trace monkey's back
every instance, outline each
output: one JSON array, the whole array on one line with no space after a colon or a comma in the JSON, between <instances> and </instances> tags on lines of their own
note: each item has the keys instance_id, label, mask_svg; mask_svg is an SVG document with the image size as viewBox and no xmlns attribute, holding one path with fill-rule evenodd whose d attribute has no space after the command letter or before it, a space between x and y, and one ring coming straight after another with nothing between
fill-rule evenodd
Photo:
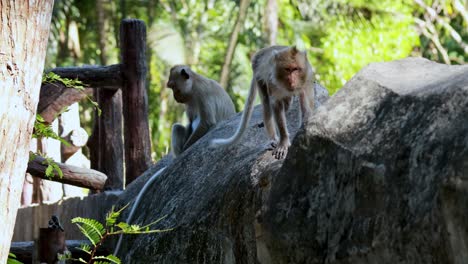
<instances>
[{"instance_id":1,"label":"monkey's back","mask_svg":"<svg viewBox=\"0 0 468 264\"><path fill-rule=\"evenodd\" d=\"M232 100L226 91L226 90L221 87L216 81L212 80L211 80L215 84L211 87L216 91L217 97L216 95L217 100L215 100L216 108L216 122L220 122L221 121L229 118L236 114L234 104Z\"/></svg>"},{"instance_id":2,"label":"monkey's back","mask_svg":"<svg viewBox=\"0 0 468 264\"><path fill-rule=\"evenodd\" d=\"M210 120L217 123L231 117L236 114L234 104L231 99L227 92L223 89L219 83L213 80L200 75L198 75L198 85L199 93L202 95L198 97L200 101L198 103L205 112L214 113L214 120Z\"/></svg>"}]
</instances>

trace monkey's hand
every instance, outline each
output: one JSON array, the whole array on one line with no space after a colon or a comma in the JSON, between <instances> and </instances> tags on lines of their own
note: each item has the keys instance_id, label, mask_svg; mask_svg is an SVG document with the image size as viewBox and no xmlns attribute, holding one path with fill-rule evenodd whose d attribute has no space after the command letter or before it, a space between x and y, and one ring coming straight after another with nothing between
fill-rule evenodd
<instances>
[{"instance_id":1,"label":"monkey's hand","mask_svg":"<svg viewBox=\"0 0 468 264\"><path fill-rule=\"evenodd\" d=\"M282 141L273 149L272 154L276 159L281 159L285 158L289 148L290 144L288 141Z\"/></svg>"}]
</instances>

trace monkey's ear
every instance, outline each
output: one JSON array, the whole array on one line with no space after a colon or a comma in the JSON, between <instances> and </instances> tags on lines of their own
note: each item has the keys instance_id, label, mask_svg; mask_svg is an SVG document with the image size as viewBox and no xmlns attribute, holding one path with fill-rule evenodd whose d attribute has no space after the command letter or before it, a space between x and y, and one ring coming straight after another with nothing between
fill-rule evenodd
<instances>
[{"instance_id":1,"label":"monkey's ear","mask_svg":"<svg viewBox=\"0 0 468 264\"><path fill-rule=\"evenodd\" d=\"M180 73L182 77L183 76L185 79L189 79L190 76L189 75L188 71L186 69L182 69Z\"/></svg>"}]
</instances>

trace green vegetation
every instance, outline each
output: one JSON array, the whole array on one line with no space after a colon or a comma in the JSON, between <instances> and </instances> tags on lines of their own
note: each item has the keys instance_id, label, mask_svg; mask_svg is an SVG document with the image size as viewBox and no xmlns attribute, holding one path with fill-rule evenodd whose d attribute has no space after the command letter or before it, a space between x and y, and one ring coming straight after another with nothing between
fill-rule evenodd
<instances>
[{"instance_id":1,"label":"green vegetation","mask_svg":"<svg viewBox=\"0 0 468 264\"><path fill-rule=\"evenodd\" d=\"M22 264L22 262L21 262L16 259L16 255L12 253L9 253L7 261L7 264Z\"/></svg>"},{"instance_id":2,"label":"green vegetation","mask_svg":"<svg viewBox=\"0 0 468 264\"><path fill-rule=\"evenodd\" d=\"M36 139L46 138L50 138L55 139L59 141L66 146L70 145L68 142L54 132L50 124L46 122L40 114L36 114L36 119L34 124L34 128L32 138L38 138ZM42 83L45 84L49 83L51 84L58 83L62 83L65 87L69 88L76 89L84 94L85 84L78 80L74 80L65 78L62 78L58 75L52 72L48 72L42 76ZM51 158L44 154L39 152L35 153L30 151L29 161L35 160L36 156L40 156L44 158L43 164L48 166L45 171L45 175L49 178L57 177L62 178L63 176L63 172L55 161ZM101 111L97 103L93 100L86 94L87 101L92 104L100 115ZM63 109L60 113L67 111L67 109Z\"/></svg>"},{"instance_id":3,"label":"green vegetation","mask_svg":"<svg viewBox=\"0 0 468 264\"><path fill-rule=\"evenodd\" d=\"M86 244L80 246L80 250L81 250L89 255L89 260L79 259L74 259L68 254L61 257L61 259L68 260L74 260L83 263L93 263L97 264L112 263L121 263L119 258L111 254L107 256L96 256L97 249L99 248L108 237L123 234L145 234L165 232L171 229L159 230L160 229L151 230L150 227L162 220L164 217L144 226L132 225L122 222L117 223L117 219L119 218L121 213L128 206L126 206L117 211L114 211L114 206L106 216L105 225L93 219L78 217L72 219L72 223L75 223L88 240L91 242L92 246Z\"/></svg>"},{"instance_id":4,"label":"green vegetation","mask_svg":"<svg viewBox=\"0 0 468 264\"><path fill-rule=\"evenodd\" d=\"M85 84L79 80L75 79L73 79L63 78L53 72L48 72L42 76L42 84L45 84L50 83L48 84L60 83L64 85L65 87L75 89L81 92L86 98L89 103L93 105L99 115L101 114L101 110L99 107L97 102L93 100L84 92L86 84ZM62 113L67 110L65 109L64 109L60 112Z\"/></svg>"},{"instance_id":5,"label":"green vegetation","mask_svg":"<svg viewBox=\"0 0 468 264\"><path fill-rule=\"evenodd\" d=\"M339 90L354 74L369 63L399 59L409 56L422 56L441 63L462 64L468 60L468 14L466 2L457 0L300 0L260 0L250 2L243 25L239 33L233 58L230 64L228 83L226 89L235 102L238 111L242 110L251 75L250 57L257 49L271 44L271 37L279 45L296 45L300 48L307 50L318 79L332 94ZM137 18L146 22L148 38L148 85L151 134L154 160L159 158L168 151L171 124L184 120L183 107L174 102L171 93L165 86L169 68L175 64L190 64L194 70L208 77L219 81L228 45L241 4L245 1L211 0L206 1L144 0L94 1L62 0L55 3L53 18L53 27L49 45L46 68L87 64L113 64L119 61L118 39L119 23L122 18ZM90 116L91 109L84 107L83 113L88 112L83 118ZM84 120L86 127L91 125L89 118Z\"/></svg>"},{"instance_id":6,"label":"green vegetation","mask_svg":"<svg viewBox=\"0 0 468 264\"><path fill-rule=\"evenodd\" d=\"M50 124L47 123L39 113L36 116L32 138L52 138L60 141L63 145L69 146L69 143L61 137L56 134L53 130ZM40 156L44 158L43 164L48 166L45 171L45 175L49 178L58 177L60 178L63 177L63 173L58 165L52 158L48 157L42 153L39 152L35 153L30 151L29 161L35 160L36 156Z\"/></svg>"}]
</instances>

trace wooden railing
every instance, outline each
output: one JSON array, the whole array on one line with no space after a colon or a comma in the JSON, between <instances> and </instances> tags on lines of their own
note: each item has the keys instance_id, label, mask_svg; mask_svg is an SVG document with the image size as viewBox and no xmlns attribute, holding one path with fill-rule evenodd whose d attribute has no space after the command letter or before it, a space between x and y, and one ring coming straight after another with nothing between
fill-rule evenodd
<instances>
[{"instance_id":1,"label":"wooden railing","mask_svg":"<svg viewBox=\"0 0 468 264\"><path fill-rule=\"evenodd\" d=\"M102 115L95 114L93 130L87 145L90 150L91 168L108 176L102 188L106 190L116 190L123 189L125 183L127 185L148 169L151 164L151 145L148 121L148 101L145 83L147 71L145 54L146 44L146 28L144 22L136 19L126 19L121 22L120 33L121 63L107 66L61 67L50 70L63 78L78 79L87 85L84 91L67 88L58 83L50 84L44 84L41 88L40 100L38 106L38 112L48 122L52 122L61 111L68 106L83 99L87 96L94 95ZM89 169L87 177L97 176L102 180L102 175ZM40 171L30 169L32 176L41 176ZM85 184L72 184L93 189L100 185L89 186ZM28 165L38 168L37 163L32 162ZM61 164L65 170L67 165Z\"/></svg>"}]
</instances>

